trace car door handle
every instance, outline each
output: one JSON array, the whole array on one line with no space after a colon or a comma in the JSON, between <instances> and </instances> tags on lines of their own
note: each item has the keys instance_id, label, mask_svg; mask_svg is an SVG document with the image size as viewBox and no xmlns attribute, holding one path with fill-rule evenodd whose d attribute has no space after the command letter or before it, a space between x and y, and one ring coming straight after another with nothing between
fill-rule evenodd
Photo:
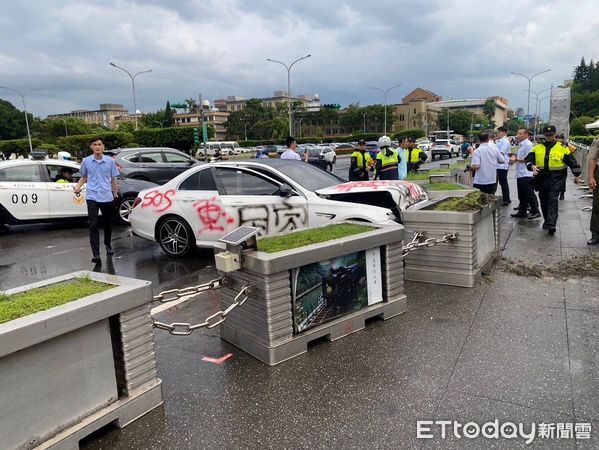
<instances>
[{"instance_id":1,"label":"car door handle","mask_svg":"<svg viewBox=\"0 0 599 450\"><path fill-rule=\"evenodd\" d=\"M180 197L179 199L184 202L193 202L197 200L197 199L190 197Z\"/></svg>"}]
</instances>

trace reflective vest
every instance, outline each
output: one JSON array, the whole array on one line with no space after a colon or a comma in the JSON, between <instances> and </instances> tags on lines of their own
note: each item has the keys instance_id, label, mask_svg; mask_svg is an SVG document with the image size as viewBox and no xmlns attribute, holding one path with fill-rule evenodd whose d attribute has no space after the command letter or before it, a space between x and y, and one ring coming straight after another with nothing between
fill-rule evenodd
<instances>
[{"instance_id":1,"label":"reflective vest","mask_svg":"<svg viewBox=\"0 0 599 450\"><path fill-rule=\"evenodd\" d=\"M420 154L422 151L420 148L416 147L415 148L409 149L410 154L409 161L407 162L414 163L420 163Z\"/></svg>"},{"instance_id":2,"label":"reflective vest","mask_svg":"<svg viewBox=\"0 0 599 450\"><path fill-rule=\"evenodd\" d=\"M556 142L549 152L548 157L546 161L546 154L547 150L544 144L542 143L536 145L531 149L531 153L534 153L535 157L535 165L539 168L545 170L563 170L568 166L563 162L564 156L571 154L569 149L558 142Z\"/></svg>"},{"instance_id":3,"label":"reflective vest","mask_svg":"<svg viewBox=\"0 0 599 450\"><path fill-rule=\"evenodd\" d=\"M386 156L386 150L382 149L377 155L377 159L381 161L381 173L390 170L397 170L399 163L399 158L397 152L393 150L393 154L390 156Z\"/></svg>"},{"instance_id":4,"label":"reflective vest","mask_svg":"<svg viewBox=\"0 0 599 450\"><path fill-rule=\"evenodd\" d=\"M363 153L360 151L354 151L351 156L352 158L356 158L356 161L357 167L365 169L365 170L374 163L374 162L370 154L366 151ZM364 161L365 159L365 163L364 165Z\"/></svg>"}]
</instances>

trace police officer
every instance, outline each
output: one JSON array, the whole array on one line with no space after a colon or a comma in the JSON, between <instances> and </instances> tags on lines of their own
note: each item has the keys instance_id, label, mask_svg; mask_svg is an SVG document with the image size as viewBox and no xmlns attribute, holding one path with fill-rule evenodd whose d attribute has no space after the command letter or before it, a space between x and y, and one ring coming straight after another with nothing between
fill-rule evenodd
<instances>
[{"instance_id":1,"label":"police officer","mask_svg":"<svg viewBox=\"0 0 599 450\"><path fill-rule=\"evenodd\" d=\"M378 146L380 150L376 158L376 170L375 179L386 180L399 180L398 165L399 167L399 155L391 146L391 139L387 136L382 136L378 141Z\"/></svg>"},{"instance_id":2,"label":"police officer","mask_svg":"<svg viewBox=\"0 0 599 450\"><path fill-rule=\"evenodd\" d=\"M364 181L369 179L369 171L372 171L374 167L374 162L370 154L366 150L366 142L362 138L358 143L358 149L351 154L351 159L349 171L349 181Z\"/></svg>"},{"instance_id":3,"label":"police officer","mask_svg":"<svg viewBox=\"0 0 599 450\"><path fill-rule=\"evenodd\" d=\"M552 125L546 125L542 130L544 141L534 146L526 158L526 168L534 173L533 184L538 193L542 212L544 218L543 229L547 229L550 235L555 234L558 215L558 198L567 174L567 167L569 167L574 175L574 183L580 183L581 168L571 153L570 149L559 143L556 138L556 128Z\"/></svg>"},{"instance_id":4,"label":"police officer","mask_svg":"<svg viewBox=\"0 0 599 450\"><path fill-rule=\"evenodd\" d=\"M416 144L414 140L410 140L406 154L408 169L408 173L417 173L421 163L427 160L427 156Z\"/></svg>"}]
</instances>

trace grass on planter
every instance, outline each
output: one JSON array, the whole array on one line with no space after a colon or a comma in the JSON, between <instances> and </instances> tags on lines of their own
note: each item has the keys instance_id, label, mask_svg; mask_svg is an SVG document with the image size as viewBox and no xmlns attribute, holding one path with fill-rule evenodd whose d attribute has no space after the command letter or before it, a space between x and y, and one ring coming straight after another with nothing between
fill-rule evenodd
<instances>
[{"instance_id":1,"label":"grass on planter","mask_svg":"<svg viewBox=\"0 0 599 450\"><path fill-rule=\"evenodd\" d=\"M473 212L479 211L493 202L495 198L493 195L485 194L479 191L475 191L464 197L453 197L442 201L435 205L435 210L444 211Z\"/></svg>"},{"instance_id":2,"label":"grass on planter","mask_svg":"<svg viewBox=\"0 0 599 450\"><path fill-rule=\"evenodd\" d=\"M40 288L35 289L12 295L7 295L0 292L0 323L6 322L38 312L46 310L81 298L89 295L107 290L116 286L115 285L94 281L87 277L81 277L67 281Z\"/></svg>"},{"instance_id":3,"label":"grass on planter","mask_svg":"<svg viewBox=\"0 0 599 450\"><path fill-rule=\"evenodd\" d=\"M325 227L294 232L286 235L261 238L257 242L258 250L268 253L275 253L280 251L287 250L339 238L366 232L376 228L368 225L354 224L333 224Z\"/></svg>"},{"instance_id":4,"label":"grass on planter","mask_svg":"<svg viewBox=\"0 0 599 450\"><path fill-rule=\"evenodd\" d=\"M466 189L465 187L454 183L430 183L425 186L426 189L434 191L440 191L461 190Z\"/></svg>"},{"instance_id":5,"label":"grass on planter","mask_svg":"<svg viewBox=\"0 0 599 450\"><path fill-rule=\"evenodd\" d=\"M429 178L429 174L421 173L409 173L407 176L406 180L408 181L413 180L428 180Z\"/></svg>"}]
</instances>

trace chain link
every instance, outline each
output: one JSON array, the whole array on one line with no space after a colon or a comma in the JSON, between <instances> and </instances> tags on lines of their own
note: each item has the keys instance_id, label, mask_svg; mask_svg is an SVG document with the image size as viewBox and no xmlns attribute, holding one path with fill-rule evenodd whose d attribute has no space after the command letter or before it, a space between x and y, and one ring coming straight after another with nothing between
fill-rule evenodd
<instances>
[{"instance_id":1,"label":"chain link","mask_svg":"<svg viewBox=\"0 0 599 450\"><path fill-rule=\"evenodd\" d=\"M408 254L420 248L427 247L433 247L441 243L445 243L457 239L457 233L448 233L444 234L441 238L430 238L425 240L421 242L421 239L426 235L422 232L415 232L412 240L404 246L402 248L402 259L408 256Z\"/></svg>"},{"instance_id":2,"label":"chain link","mask_svg":"<svg viewBox=\"0 0 599 450\"><path fill-rule=\"evenodd\" d=\"M244 284L230 306L223 311L219 311L207 317L203 322L193 325L189 323L184 323L176 322L169 324L158 321L152 318L153 325L155 328L167 331L172 335L177 336L185 336L189 335L195 330L203 328L211 329L219 325L225 321L227 316L237 307L242 306L247 300L251 294L253 286L252 284Z\"/></svg>"},{"instance_id":3,"label":"chain link","mask_svg":"<svg viewBox=\"0 0 599 450\"><path fill-rule=\"evenodd\" d=\"M163 291L153 297L153 301L157 301L163 303L173 301L185 296L195 295L210 290L220 289L223 285L224 275L223 277L209 281L209 282L195 286L178 289L172 289Z\"/></svg>"}]
</instances>

